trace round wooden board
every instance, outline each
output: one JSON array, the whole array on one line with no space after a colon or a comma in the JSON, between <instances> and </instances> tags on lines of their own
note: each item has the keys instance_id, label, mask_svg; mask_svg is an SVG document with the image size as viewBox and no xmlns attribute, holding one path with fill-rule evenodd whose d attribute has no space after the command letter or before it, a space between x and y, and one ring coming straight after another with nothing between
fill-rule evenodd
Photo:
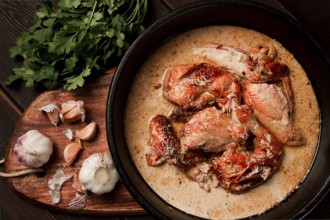
<instances>
[{"instance_id":1,"label":"round wooden board","mask_svg":"<svg viewBox=\"0 0 330 220\"><path fill-rule=\"evenodd\" d=\"M106 103L111 81L115 70L111 69L108 73L90 82L84 87L72 92L61 90L54 90L45 92L36 98L25 111L23 115L18 122L14 131L11 137L6 155L5 172L10 173L26 169L16 158L13 149L17 138L29 130L36 129L53 140L54 146L54 151L49 161L43 167L46 171L43 176L32 174L23 177L9 178L8 182L15 191L28 200L50 209L64 212L84 214L107 215L120 215L141 214L145 213L144 209L136 202L126 189L122 182L118 181L113 191L102 195L95 195L88 191L87 204L85 208L81 210L69 210L68 205L75 196L76 190L72 187L73 182L72 178L63 184L61 192L61 201L57 204L52 204L51 198L49 194L48 180L52 178L58 168L63 168L65 173L79 173L81 165L85 158L96 152L105 152L109 151L106 134ZM46 104L53 103L60 104L69 100L83 100L86 113L86 118L85 122L78 122L73 124L61 123L57 126L52 125L45 113L37 110ZM96 121L98 128L96 138L88 142L82 142L83 148L75 162L70 166L65 163L63 155L63 151L66 145L72 142L62 132L69 128L73 131L80 129L87 125L90 121Z\"/></svg>"}]
</instances>

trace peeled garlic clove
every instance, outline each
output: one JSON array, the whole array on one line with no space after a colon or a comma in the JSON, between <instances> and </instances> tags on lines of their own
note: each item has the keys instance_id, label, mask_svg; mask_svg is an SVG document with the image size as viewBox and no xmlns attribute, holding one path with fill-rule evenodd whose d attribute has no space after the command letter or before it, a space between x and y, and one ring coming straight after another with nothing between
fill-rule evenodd
<instances>
[{"instance_id":1,"label":"peeled garlic clove","mask_svg":"<svg viewBox=\"0 0 330 220\"><path fill-rule=\"evenodd\" d=\"M70 100L66 102L61 104L61 108L60 113L61 114L63 115L67 113L77 106L76 103L76 101L72 100Z\"/></svg>"},{"instance_id":2,"label":"peeled garlic clove","mask_svg":"<svg viewBox=\"0 0 330 220\"><path fill-rule=\"evenodd\" d=\"M84 105L83 101L75 101L71 100L64 103L62 104L62 108L60 112L60 116L61 120L68 123L71 123L81 120L83 123L85 119L85 110L83 105Z\"/></svg>"},{"instance_id":3,"label":"peeled garlic clove","mask_svg":"<svg viewBox=\"0 0 330 220\"><path fill-rule=\"evenodd\" d=\"M91 122L91 123L87 125L87 126L80 130L76 131L76 135L80 140L87 141L91 140L95 137L97 128L97 126L96 122Z\"/></svg>"},{"instance_id":4,"label":"peeled garlic clove","mask_svg":"<svg viewBox=\"0 0 330 220\"><path fill-rule=\"evenodd\" d=\"M46 105L39 109L39 111L43 111L46 112L47 115L52 124L54 124L56 127L59 122L60 122L60 118L59 116L60 112L60 108L55 104L53 103L49 103L51 104Z\"/></svg>"},{"instance_id":5,"label":"peeled garlic clove","mask_svg":"<svg viewBox=\"0 0 330 220\"><path fill-rule=\"evenodd\" d=\"M69 164L72 164L73 162L77 157L79 153L82 149L81 145L77 143L71 143L67 145L64 150L64 157L65 161Z\"/></svg>"},{"instance_id":6,"label":"peeled garlic clove","mask_svg":"<svg viewBox=\"0 0 330 220\"><path fill-rule=\"evenodd\" d=\"M101 194L106 193L112 191L115 186L116 182L120 179L112 159L109 153L95 153L86 159L85 159L80 170L79 174L79 178L80 182L84 185L87 190L89 190L95 194Z\"/></svg>"},{"instance_id":7,"label":"peeled garlic clove","mask_svg":"<svg viewBox=\"0 0 330 220\"><path fill-rule=\"evenodd\" d=\"M39 168L48 161L53 151L53 143L51 139L36 130L30 130L18 138L14 147L13 150L19 162L28 167L35 168Z\"/></svg>"},{"instance_id":8,"label":"peeled garlic clove","mask_svg":"<svg viewBox=\"0 0 330 220\"><path fill-rule=\"evenodd\" d=\"M81 119L81 115L82 116L79 109L77 108L75 108L73 109L67 113L63 115L63 118L64 122L71 123L75 122Z\"/></svg>"}]
</instances>

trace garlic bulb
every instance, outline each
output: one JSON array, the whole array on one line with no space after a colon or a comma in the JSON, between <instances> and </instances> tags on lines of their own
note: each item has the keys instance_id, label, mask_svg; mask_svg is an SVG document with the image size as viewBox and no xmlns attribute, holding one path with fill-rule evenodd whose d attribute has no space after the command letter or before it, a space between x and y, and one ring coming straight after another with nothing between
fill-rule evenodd
<instances>
[{"instance_id":1,"label":"garlic bulb","mask_svg":"<svg viewBox=\"0 0 330 220\"><path fill-rule=\"evenodd\" d=\"M81 169L79 173L79 179L86 189L89 190L95 194L101 194L109 192L114 188L116 183L120 179L112 159L109 153L94 153L85 160L82 165Z\"/></svg>"},{"instance_id":2,"label":"garlic bulb","mask_svg":"<svg viewBox=\"0 0 330 220\"><path fill-rule=\"evenodd\" d=\"M19 162L28 167L35 168L40 167L48 161L53 151L53 143L50 138L47 137L38 131L36 130L30 130L18 138L15 145L13 149L16 156Z\"/></svg>"}]
</instances>

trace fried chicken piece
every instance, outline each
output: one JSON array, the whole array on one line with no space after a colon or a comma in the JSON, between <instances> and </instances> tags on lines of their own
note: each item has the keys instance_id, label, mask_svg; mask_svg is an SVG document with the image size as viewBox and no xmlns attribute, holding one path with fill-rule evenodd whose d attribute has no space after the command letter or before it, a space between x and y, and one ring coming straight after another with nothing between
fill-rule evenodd
<instances>
[{"instance_id":1,"label":"fried chicken piece","mask_svg":"<svg viewBox=\"0 0 330 220\"><path fill-rule=\"evenodd\" d=\"M146 156L148 166L155 166L160 165L166 162L170 164L174 164L178 159L178 153L180 149L180 144L178 139L169 120L165 116L161 115L155 115L151 120L149 124L149 129L150 137L147 143L149 147L149 151Z\"/></svg>"},{"instance_id":2,"label":"fried chicken piece","mask_svg":"<svg viewBox=\"0 0 330 220\"><path fill-rule=\"evenodd\" d=\"M240 102L241 96L240 87L237 78L223 68L214 66L206 63L202 63L198 65L194 64L182 64L168 69L163 80L163 94L166 99L186 109L202 109L215 103L216 103L221 107L225 105L230 97L234 97Z\"/></svg>"},{"instance_id":3,"label":"fried chicken piece","mask_svg":"<svg viewBox=\"0 0 330 220\"><path fill-rule=\"evenodd\" d=\"M258 123L253 114L253 110L248 106L245 105L235 106L232 113L233 117L247 127L252 134L246 142L242 144L239 144L234 142L227 145L226 149L222 155L213 160L212 168L218 179L221 187L232 193L238 193L252 188L266 181L277 169L280 164L283 144L265 128Z\"/></svg>"},{"instance_id":4,"label":"fried chicken piece","mask_svg":"<svg viewBox=\"0 0 330 220\"><path fill-rule=\"evenodd\" d=\"M214 45L198 48L194 48L193 53L219 66L225 67L242 79L247 81L254 82L269 82L276 81L287 75L289 70L287 65L275 61L276 51L274 47L272 46L269 47L260 45L252 48L248 51L245 51L241 49L228 46L220 45Z\"/></svg>"},{"instance_id":5,"label":"fried chicken piece","mask_svg":"<svg viewBox=\"0 0 330 220\"><path fill-rule=\"evenodd\" d=\"M183 154L180 153L180 145L178 137L175 133L171 123L165 116L161 115L155 115L151 120L149 124L149 129L150 137L147 143L150 151L146 154L147 164L150 166L157 166L162 164L166 162L171 165L175 165L182 170L188 169L188 168L193 166L197 163L207 161L209 156L205 152L198 150L192 150Z\"/></svg>"},{"instance_id":6,"label":"fried chicken piece","mask_svg":"<svg viewBox=\"0 0 330 220\"><path fill-rule=\"evenodd\" d=\"M282 143L268 133L261 137L256 137L253 142L252 150L247 150L247 147L243 147L236 144L229 145L224 153L219 157L213 161L212 168L214 172L217 176L221 187L232 193L239 193L252 188L264 182L277 170L281 160L282 150Z\"/></svg>"},{"instance_id":7,"label":"fried chicken piece","mask_svg":"<svg viewBox=\"0 0 330 220\"><path fill-rule=\"evenodd\" d=\"M225 150L227 145L235 141L239 142L243 142L250 135L247 133L242 135L242 132L249 132L245 129L236 128L237 126L241 127L243 124L238 124L232 120L230 115L220 110L217 110L216 107L209 107L198 112L185 124L180 133L181 147L181 153L185 154L184 153L188 151L188 149L200 149L206 152L213 152L217 153Z\"/></svg>"},{"instance_id":8,"label":"fried chicken piece","mask_svg":"<svg viewBox=\"0 0 330 220\"><path fill-rule=\"evenodd\" d=\"M245 103L254 109L254 114L257 120L274 135L284 144L295 146L305 144L305 139L302 133L299 129L295 128L292 121L292 111L293 106L292 101L292 97L287 97L292 93L288 92L289 88L287 79L284 81L286 86L281 87L274 84L260 83L262 84L248 83L243 84L243 95Z\"/></svg>"}]
</instances>

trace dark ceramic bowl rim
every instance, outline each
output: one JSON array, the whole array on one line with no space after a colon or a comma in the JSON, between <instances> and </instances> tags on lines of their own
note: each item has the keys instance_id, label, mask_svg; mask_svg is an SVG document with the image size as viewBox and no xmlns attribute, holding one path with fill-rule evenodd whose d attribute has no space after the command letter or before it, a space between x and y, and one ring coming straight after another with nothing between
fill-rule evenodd
<instances>
[{"instance_id":1,"label":"dark ceramic bowl rim","mask_svg":"<svg viewBox=\"0 0 330 220\"><path fill-rule=\"evenodd\" d=\"M231 5L235 7L242 7L253 8L253 10L259 10L272 15L284 22L301 34L314 48L324 59L326 71L330 69L330 60L329 56L309 32L295 20L289 16L273 8L264 5L246 1L234 0L215 0L213 1L203 1L190 4L180 8L164 16L149 27L132 45L126 53L118 67L114 76L109 93L107 107L106 122L107 136L110 150L115 163L122 180L128 190L141 206L150 213L160 218L191 218L198 219L198 218L185 213L168 204L159 197L147 184L137 170L126 149L119 149L119 147L127 148L125 138L123 133L124 127L123 123L118 116L124 111L127 97L127 92L122 97L123 101L118 101L119 94L118 90L122 91L124 85L120 81L125 81L123 74L127 65L132 64L132 57L138 49L142 55L139 61L143 61L146 57L154 48L150 47L145 50L139 46L146 38L150 40L150 36L157 37L157 33L162 27L163 29L170 20L181 18L183 14L198 10L204 7L208 8L212 6L225 5ZM302 218L308 214L319 202L326 194L329 190L330 180L327 179L317 193L315 194L297 210L286 213L286 216L280 216L280 218ZM320 102L319 95L323 97L326 95L318 94L316 90L321 112L321 121L324 122L323 112L327 112L322 107L325 101ZM273 218L279 216L268 211L265 213L255 218ZM294 200L295 191L289 198L270 210L281 208L282 203L291 203L286 201L288 200ZM154 46L157 46L168 39L158 39L149 43ZM172 34L168 34L167 38L174 36L185 30L181 30ZM187 30L197 27L204 26L200 22L197 26L190 25ZM311 171L315 165L315 160L318 156L320 152L316 152ZM137 62L135 69L139 68L143 62ZM205 21L205 25L212 25L214 22ZM222 24L237 24L235 23L231 23L230 19ZM311 83L315 89L315 85L321 82L315 81ZM325 129L321 126L320 138ZM133 79L128 79L129 83L128 90ZM329 139L325 139L325 144L329 144ZM330 82L329 77L323 80ZM247 27L244 24L237 25ZM116 108L114 103L120 106Z\"/></svg>"}]
</instances>

